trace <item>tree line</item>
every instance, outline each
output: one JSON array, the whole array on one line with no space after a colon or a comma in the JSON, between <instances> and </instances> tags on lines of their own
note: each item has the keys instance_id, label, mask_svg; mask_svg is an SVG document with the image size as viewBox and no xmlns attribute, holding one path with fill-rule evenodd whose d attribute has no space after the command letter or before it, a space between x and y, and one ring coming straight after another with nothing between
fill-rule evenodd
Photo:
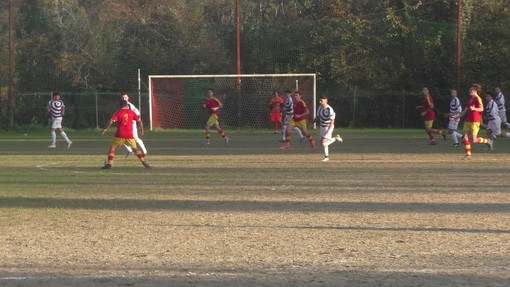
<instances>
[{"instance_id":1,"label":"tree line","mask_svg":"<svg viewBox=\"0 0 510 287\"><path fill-rule=\"evenodd\" d=\"M481 83L487 90L497 86L510 89L510 70L506 69L510 55L510 9L506 0L463 1L434 0L240 0L241 73L317 73L317 93L329 95L346 112L356 104L350 98L353 93L364 96L368 106L374 106L386 95L418 93L424 85L429 87L433 96L445 101L448 90L456 86L457 64L457 3L461 2L462 19L461 48L461 93L465 92L471 83ZM37 93L48 91L104 93L108 92L133 91L137 90L136 71L140 69L143 80L150 74L235 74L236 67L236 0L19 0L14 2L15 78L15 95ZM6 105L9 67L8 56L8 3L4 0L0 5L0 68L1 124L4 128L7 122ZM27 123L23 102L16 105L16 123ZM372 110L360 111L359 118L368 118ZM417 97L406 101L411 108L421 99ZM385 121L366 125L375 126L389 126Z\"/></svg>"}]
</instances>

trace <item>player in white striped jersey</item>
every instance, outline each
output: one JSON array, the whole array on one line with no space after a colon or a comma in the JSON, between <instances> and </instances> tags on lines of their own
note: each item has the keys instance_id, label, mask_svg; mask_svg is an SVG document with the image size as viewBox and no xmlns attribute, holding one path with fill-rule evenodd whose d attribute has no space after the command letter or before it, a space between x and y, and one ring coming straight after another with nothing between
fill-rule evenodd
<instances>
[{"instance_id":1,"label":"player in white striped jersey","mask_svg":"<svg viewBox=\"0 0 510 287\"><path fill-rule=\"evenodd\" d=\"M138 129L137 122L133 120L133 135L136 142L138 146L141 150L144 156L145 155L147 154L147 149L146 149L143 141L138 136ZM121 99L127 101L128 105L128 108L133 111L136 115L140 116L141 114L139 110L131 103L129 101L129 96L125 93L121 95ZM128 152L126 156L127 158L130 154L134 153L133 152L132 148L124 144Z\"/></svg>"},{"instance_id":2,"label":"player in white striped jersey","mask_svg":"<svg viewBox=\"0 0 510 287\"><path fill-rule=\"evenodd\" d=\"M338 133L333 139L332 135L334 128L335 121L336 115L332 107L328 105L328 96L321 96L320 100L320 104L317 110L317 115L313 122L319 123L320 127L320 131L321 141L323 146L324 156L323 162L329 161L329 145L336 141L343 142L343 140Z\"/></svg>"},{"instance_id":3,"label":"player in white striped jersey","mask_svg":"<svg viewBox=\"0 0 510 287\"><path fill-rule=\"evenodd\" d=\"M505 104L505 100L504 96L500 87L496 87L495 90L496 95L493 99L497 105L498 107L498 114L501 120L501 123L505 128L510 129L510 123L507 122L506 109Z\"/></svg>"},{"instance_id":4,"label":"player in white striped jersey","mask_svg":"<svg viewBox=\"0 0 510 287\"><path fill-rule=\"evenodd\" d=\"M64 103L61 99L61 95L57 92L53 92L52 97L54 98L48 102L47 106L47 110L51 115L51 126L50 130L51 140L51 144L47 147L52 148L56 148L56 130L58 130L60 134L68 144L68 148L70 148L72 141L68 138L67 134L63 131L62 124L63 117L65 114L65 107Z\"/></svg>"},{"instance_id":5,"label":"player in white striped jersey","mask_svg":"<svg viewBox=\"0 0 510 287\"><path fill-rule=\"evenodd\" d=\"M284 101L283 108L282 107L284 117L283 118L282 137L280 141L281 142L286 142L286 131L288 126L290 122L293 117L294 111L294 102L292 96L292 94L290 90L285 90L286 96ZM300 142L303 142L304 138L303 134L299 128L298 127L294 127L293 129L298 135L300 139Z\"/></svg>"},{"instance_id":6,"label":"player in white striped jersey","mask_svg":"<svg viewBox=\"0 0 510 287\"><path fill-rule=\"evenodd\" d=\"M501 130L501 119L499 115L499 109L496 102L493 99L495 96L492 91L485 92L486 104L484 114L484 120L487 131L488 138L493 140L497 137L503 138L510 137L510 133L504 132L504 134ZM492 146L488 147L492 150Z\"/></svg>"},{"instance_id":7,"label":"player in white striped jersey","mask_svg":"<svg viewBox=\"0 0 510 287\"><path fill-rule=\"evenodd\" d=\"M453 147L459 147L459 140L464 136L457 132L458 125L460 121L459 115L460 115L462 111L462 107L458 98L457 90L453 89L450 90L451 100L449 106L449 111L446 115L449 119L448 128L448 132L451 136L453 143Z\"/></svg>"}]
</instances>

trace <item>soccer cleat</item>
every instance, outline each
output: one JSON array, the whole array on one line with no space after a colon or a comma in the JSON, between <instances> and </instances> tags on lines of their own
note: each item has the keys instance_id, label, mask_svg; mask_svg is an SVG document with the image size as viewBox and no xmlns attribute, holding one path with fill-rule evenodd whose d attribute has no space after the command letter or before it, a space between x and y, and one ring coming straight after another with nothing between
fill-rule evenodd
<instances>
[{"instance_id":1,"label":"soccer cleat","mask_svg":"<svg viewBox=\"0 0 510 287\"><path fill-rule=\"evenodd\" d=\"M205 146L210 145L210 142L209 141L205 141L201 144Z\"/></svg>"},{"instance_id":2,"label":"soccer cleat","mask_svg":"<svg viewBox=\"0 0 510 287\"><path fill-rule=\"evenodd\" d=\"M335 138L337 141L342 142L343 142L343 140L338 133Z\"/></svg>"},{"instance_id":3,"label":"soccer cleat","mask_svg":"<svg viewBox=\"0 0 510 287\"><path fill-rule=\"evenodd\" d=\"M459 143L455 143L454 142L453 147L459 147L460 146Z\"/></svg>"},{"instance_id":4,"label":"soccer cleat","mask_svg":"<svg viewBox=\"0 0 510 287\"><path fill-rule=\"evenodd\" d=\"M436 141L431 141L430 140L429 145L436 145Z\"/></svg>"},{"instance_id":5,"label":"soccer cleat","mask_svg":"<svg viewBox=\"0 0 510 287\"><path fill-rule=\"evenodd\" d=\"M311 141L311 145L312 151L315 151L316 147L316 141L312 139Z\"/></svg>"},{"instance_id":6,"label":"soccer cleat","mask_svg":"<svg viewBox=\"0 0 510 287\"><path fill-rule=\"evenodd\" d=\"M290 145L286 144L286 145L280 147L280 150L286 150L290 149Z\"/></svg>"},{"instance_id":7,"label":"soccer cleat","mask_svg":"<svg viewBox=\"0 0 510 287\"><path fill-rule=\"evenodd\" d=\"M441 134L445 142L446 140L446 134L444 132Z\"/></svg>"},{"instance_id":8,"label":"soccer cleat","mask_svg":"<svg viewBox=\"0 0 510 287\"><path fill-rule=\"evenodd\" d=\"M229 138L228 137L224 139L224 145L228 145L229 142Z\"/></svg>"},{"instance_id":9,"label":"soccer cleat","mask_svg":"<svg viewBox=\"0 0 510 287\"><path fill-rule=\"evenodd\" d=\"M494 143L492 139L488 139L488 141L487 145L489 150L492 151L493 149L493 143Z\"/></svg>"},{"instance_id":10,"label":"soccer cleat","mask_svg":"<svg viewBox=\"0 0 510 287\"><path fill-rule=\"evenodd\" d=\"M277 141L284 143L287 142L283 139L281 139Z\"/></svg>"},{"instance_id":11,"label":"soccer cleat","mask_svg":"<svg viewBox=\"0 0 510 287\"><path fill-rule=\"evenodd\" d=\"M465 160L471 160L471 155L467 155L462 159Z\"/></svg>"},{"instance_id":12,"label":"soccer cleat","mask_svg":"<svg viewBox=\"0 0 510 287\"><path fill-rule=\"evenodd\" d=\"M146 161L142 161L143 166L148 169L152 168L151 167Z\"/></svg>"},{"instance_id":13,"label":"soccer cleat","mask_svg":"<svg viewBox=\"0 0 510 287\"><path fill-rule=\"evenodd\" d=\"M56 148L56 145L54 144L52 144L47 147L49 148Z\"/></svg>"},{"instance_id":14,"label":"soccer cleat","mask_svg":"<svg viewBox=\"0 0 510 287\"><path fill-rule=\"evenodd\" d=\"M106 164L101 168L104 169L111 169L112 165L108 163Z\"/></svg>"},{"instance_id":15,"label":"soccer cleat","mask_svg":"<svg viewBox=\"0 0 510 287\"><path fill-rule=\"evenodd\" d=\"M68 145L67 147L69 150L73 142L69 141L71 142L68 142Z\"/></svg>"},{"instance_id":16,"label":"soccer cleat","mask_svg":"<svg viewBox=\"0 0 510 287\"><path fill-rule=\"evenodd\" d=\"M328 159L330 158L326 157L322 160L322 162L326 162L330 160Z\"/></svg>"},{"instance_id":17,"label":"soccer cleat","mask_svg":"<svg viewBox=\"0 0 510 287\"><path fill-rule=\"evenodd\" d=\"M129 151L128 151L125 157L126 158L127 158L133 153Z\"/></svg>"}]
</instances>

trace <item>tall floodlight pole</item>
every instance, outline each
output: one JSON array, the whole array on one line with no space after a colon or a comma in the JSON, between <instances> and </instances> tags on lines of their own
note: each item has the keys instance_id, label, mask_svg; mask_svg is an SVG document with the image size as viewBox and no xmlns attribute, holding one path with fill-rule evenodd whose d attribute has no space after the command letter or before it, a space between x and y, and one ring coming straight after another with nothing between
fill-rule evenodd
<instances>
[{"instance_id":1,"label":"tall floodlight pole","mask_svg":"<svg viewBox=\"0 0 510 287\"><path fill-rule=\"evenodd\" d=\"M9 73L8 96L8 108L7 112L8 120L8 125L11 130L14 125L14 107L15 103L14 90L14 54L13 21L13 0L9 0L9 59Z\"/></svg>"},{"instance_id":2,"label":"tall floodlight pole","mask_svg":"<svg viewBox=\"0 0 510 287\"><path fill-rule=\"evenodd\" d=\"M238 91L240 88L241 82L241 78L239 75L241 74L241 70L240 53L241 53L240 48L240 0L236 0L236 66L237 64L236 72L238 76L237 78L236 87Z\"/></svg>"},{"instance_id":3,"label":"tall floodlight pole","mask_svg":"<svg viewBox=\"0 0 510 287\"><path fill-rule=\"evenodd\" d=\"M457 67L456 84L456 88L459 93L460 93L461 78L461 33L462 27L461 29L462 24L461 9L461 0L457 0L457 52Z\"/></svg>"}]
</instances>

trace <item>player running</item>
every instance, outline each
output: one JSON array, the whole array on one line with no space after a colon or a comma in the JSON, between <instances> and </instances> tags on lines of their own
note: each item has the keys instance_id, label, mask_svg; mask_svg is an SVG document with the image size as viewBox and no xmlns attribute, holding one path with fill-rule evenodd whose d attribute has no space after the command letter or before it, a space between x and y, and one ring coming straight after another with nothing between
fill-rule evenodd
<instances>
[{"instance_id":1,"label":"player running","mask_svg":"<svg viewBox=\"0 0 510 287\"><path fill-rule=\"evenodd\" d=\"M451 98L449 106L449 111L446 115L449 119L448 128L448 132L450 135L454 144L452 145L455 147L459 147L459 140L464 136L457 132L458 125L460 121L458 117L462 111L462 107L458 98L457 90L453 88L450 92Z\"/></svg>"},{"instance_id":2,"label":"player running","mask_svg":"<svg viewBox=\"0 0 510 287\"><path fill-rule=\"evenodd\" d=\"M501 119L499 115L499 109L496 103L493 99L495 95L491 90L485 93L486 102L486 106L484 112L484 119L486 123L487 135L489 139L493 140L497 138L497 137L504 138L510 137L510 133L504 132L501 131ZM490 148L494 148L491 145Z\"/></svg>"},{"instance_id":3,"label":"player running","mask_svg":"<svg viewBox=\"0 0 510 287\"><path fill-rule=\"evenodd\" d=\"M295 127L299 128L301 131L309 141L311 145L312 150L315 150L316 146L316 142L313 138L311 134L307 130L307 124L306 117L310 112L305 102L301 98L299 91L295 91L294 94L295 102L293 107L294 109L294 113L292 118L286 130L286 134L285 145L280 147L281 150L286 150L290 148L290 141L291 137L290 132Z\"/></svg>"},{"instance_id":4,"label":"player running","mask_svg":"<svg viewBox=\"0 0 510 287\"><path fill-rule=\"evenodd\" d=\"M469 93L471 97L467 105L467 108L457 117L460 118L466 114L467 114L466 119L464 125L464 142L466 153L465 160L470 160L472 155L471 148L470 137L472 142L478 144L487 144L490 150L492 149L493 141L489 139L478 137L478 133L480 128L481 114L483 113L484 109L483 103L477 92L477 88L475 85L470 88Z\"/></svg>"},{"instance_id":5,"label":"player running","mask_svg":"<svg viewBox=\"0 0 510 287\"><path fill-rule=\"evenodd\" d=\"M114 138L111 144L108 156L108 162L101 169L111 169L115 154L115 149L125 144L131 148L139 159L144 167L151 168L149 164L145 160L144 156L141 151L137 147L136 141L133 135L133 121L136 121L140 128L140 135L143 136L144 132L143 124L139 117L136 113L129 109L128 104L126 100L120 100L120 110L116 112L102 131L102 135L106 134L109 128L113 123L117 123L117 130L114 136Z\"/></svg>"},{"instance_id":6,"label":"player running","mask_svg":"<svg viewBox=\"0 0 510 287\"><path fill-rule=\"evenodd\" d=\"M214 96L214 92L211 88L207 92L207 97L205 102L204 102L203 106L207 111L210 115L205 127L205 132L206 140L202 145L210 145L210 127L213 126L215 127L219 134L224 140L224 144L226 145L229 143L229 139L224 131L219 124L219 109L223 107L222 103Z\"/></svg>"},{"instance_id":7,"label":"player running","mask_svg":"<svg viewBox=\"0 0 510 287\"><path fill-rule=\"evenodd\" d=\"M425 130L429 137L430 141L429 145L436 145L436 140L433 134L438 134L442 136L445 141L446 137L444 131L432 128L436 116L434 111L434 107L433 98L430 96L428 88L424 87L422 90L421 95L423 95L424 99L423 105L415 107L418 109L422 109L422 112L419 114L424 117L424 122Z\"/></svg>"},{"instance_id":8,"label":"player running","mask_svg":"<svg viewBox=\"0 0 510 287\"><path fill-rule=\"evenodd\" d=\"M285 101L283 106L284 120L283 118L282 136L280 142L286 142L286 132L294 113L294 102L292 96L292 94L290 90L285 90L286 96ZM294 132L295 130L298 135L301 143L303 141L304 137L300 129L296 127L294 127Z\"/></svg>"},{"instance_id":9,"label":"player running","mask_svg":"<svg viewBox=\"0 0 510 287\"><path fill-rule=\"evenodd\" d=\"M321 96L320 100L320 105L317 110L317 116L314 122L318 122L320 126L320 134L323 147L324 151L324 155L323 162L329 161L329 145L336 141L343 142L343 140L338 133L335 138L332 138L332 133L333 133L336 115L333 109L328 103L328 96Z\"/></svg>"}]
</instances>

